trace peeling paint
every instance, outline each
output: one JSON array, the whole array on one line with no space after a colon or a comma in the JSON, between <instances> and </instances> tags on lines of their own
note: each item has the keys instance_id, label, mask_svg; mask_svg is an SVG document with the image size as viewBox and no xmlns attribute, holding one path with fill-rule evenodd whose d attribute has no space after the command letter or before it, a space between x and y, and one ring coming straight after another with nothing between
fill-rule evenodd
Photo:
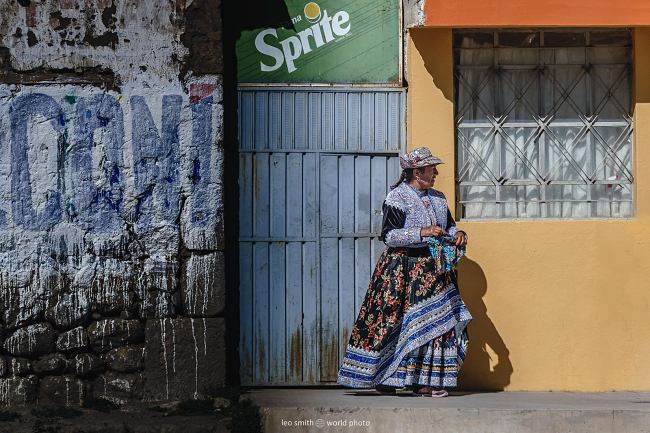
<instances>
[{"instance_id":1,"label":"peeling paint","mask_svg":"<svg viewBox=\"0 0 650 433\"><path fill-rule=\"evenodd\" d=\"M69 372L49 382L66 405L80 403L93 379L95 392L121 405L138 394L144 373L120 374L105 371L104 362L97 355L118 346L140 343L143 327L153 320L162 327L162 359L165 370L165 396L178 395L179 384L169 381L182 373L182 367L192 356L195 363L192 397L205 392L206 358L215 358L208 331L224 308L223 267L223 90L220 42L220 10L212 0L167 2L111 0L20 0L3 5L0 22L0 329L4 329L3 350L28 358L58 351L70 358ZM40 379L0 379L0 403L34 401ZM207 67L201 67L199 48L206 42L218 46ZM197 45L187 36L217 24ZM191 332L174 324L184 316L191 316ZM142 349L145 359L155 351Z\"/></svg>"},{"instance_id":2,"label":"peeling paint","mask_svg":"<svg viewBox=\"0 0 650 433\"><path fill-rule=\"evenodd\" d=\"M291 333L290 344L290 352L289 361L290 359L289 368L290 376L298 381L302 381L302 359L303 355L302 346L302 336L300 331L295 331Z\"/></svg>"},{"instance_id":3,"label":"peeling paint","mask_svg":"<svg viewBox=\"0 0 650 433\"><path fill-rule=\"evenodd\" d=\"M90 310L111 313L111 306L118 310L139 307L141 317L168 317L175 313L173 294L178 291L178 262L181 227L190 234L189 245L195 245L194 232L218 232L210 215L222 205L212 177L220 183L221 174L213 162L222 160L221 149L215 145L220 133L212 113L219 112L220 95L216 92L193 105L183 93L162 96L117 94L72 86L46 86L35 89L13 86L0 86L0 124L8 126L8 133L0 148L0 155L10 162L0 164L0 194L4 199L0 205L4 221L0 230L0 286L6 321L12 327L36 321L45 310L52 307L55 324L76 325ZM202 181L191 180L195 169L189 159L202 161ZM186 210L179 207L181 196L188 197ZM210 291L202 291L205 307ZM205 274L206 285L212 285L210 274ZM30 276L25 270L31 267L37 271ZM197 277L189 279L191 289ZM217 246L214 240L206 248ZM56 310L61 303L67 307Z\"/></svg>"},{"instance_id":4,"label":"peeling paint","mask_svg":"<svg viewBox=\"0 0 650 433\"><path fill-rule=\"evenodd\" d=\"M80 2L61 0L53 0L42 2L33 2L22 8L18 3L10 2L4 7L0 19L0 45L11 49L11 67L18 71L31 71L40 68L78 70L82 68L102 67L113 71L121 82L138 82L152 87L158 79L180 85L178 78L182 65L176 60L186 58L189 52L179 39L184 32L185 8L178 9L174 3L149 0L139 2L92 0ZM149 74L144 76L138 67L143 64L147 65ZM169 16L174 12L179 18L171 23Z\"/></svg>"},{"instance_id":5,"label":"peeling paint","mask_svg":"<svg viewBox=\"0 0 650 433\"><path fill-rule=\"evenodd\" d=\"M407 28L423 26L425 22L424 6L425 0L403 0L403 14L404 24L405 28Z\"/></svg>"}]
</instances>

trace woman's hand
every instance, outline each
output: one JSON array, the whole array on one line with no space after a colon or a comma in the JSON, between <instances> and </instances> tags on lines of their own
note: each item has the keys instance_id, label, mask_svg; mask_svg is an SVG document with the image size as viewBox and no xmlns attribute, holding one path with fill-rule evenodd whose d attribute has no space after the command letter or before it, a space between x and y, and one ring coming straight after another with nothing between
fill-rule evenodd
<instances>
[{"instance_id":1,"label":"woman's hand","mask_svg":"<svg viewBox=\"0 0 650 433\"><path fill-rule=\"evenodd\" d=\"M457 231L455 235L455 239L454 244L458 247L462 247L466 246L467 242L467 236L464 232L460 231Z\"/></svg>"},{"instance_id":2,"label":"woman's hand","mask_svg":"<svg viewBox=\"0 0 650 433\"><path fill-rule=\"evenodd\" d=\"M433 225L421 228L420 233L421 238L428 237L436 237L441 235L445 232L444 231L441 227Z\"/></svg>"}]
</instances>

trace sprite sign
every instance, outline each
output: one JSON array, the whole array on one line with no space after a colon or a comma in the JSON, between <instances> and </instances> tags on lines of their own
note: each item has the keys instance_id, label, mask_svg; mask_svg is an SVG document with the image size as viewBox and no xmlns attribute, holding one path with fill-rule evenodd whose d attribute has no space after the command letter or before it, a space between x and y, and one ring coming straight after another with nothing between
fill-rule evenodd
<instances>
[{"instance_id":1,"label":"sprite sign","mask_svg":"<svg viewBox=\"0 0 650 433\"><path fill-rule=\"evenodd\" d=\"M238 82L245 83L396 83L399 78L399 3L395 0L331 0L311 1L284 0L292 23L284 27L259 29L243 32L237 43Z\"/></svg>"}]
</instances>

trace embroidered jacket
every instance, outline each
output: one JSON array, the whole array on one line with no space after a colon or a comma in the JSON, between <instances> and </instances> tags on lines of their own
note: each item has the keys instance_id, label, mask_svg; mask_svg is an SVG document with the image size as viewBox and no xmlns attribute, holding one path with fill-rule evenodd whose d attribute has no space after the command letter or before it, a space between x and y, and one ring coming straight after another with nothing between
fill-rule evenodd
<instances>
[{"instance_id":1,"label":"embroidered jacket","mask_svg":"<svg viewBox=\"0 0 650 433\"><path fill-rule=\"evenodd\" d=\"M429 189L425 192L420 193L404 181L395 188L389 192L382 206L383 220L381 238L388 247L411 247L418 248L427 246L426 239L420 238L420 228L436 224L451 236L455 236L457 230L455 222L450 213L446 199L443 193L434 189Z\"/></svg>"}]
</instances>

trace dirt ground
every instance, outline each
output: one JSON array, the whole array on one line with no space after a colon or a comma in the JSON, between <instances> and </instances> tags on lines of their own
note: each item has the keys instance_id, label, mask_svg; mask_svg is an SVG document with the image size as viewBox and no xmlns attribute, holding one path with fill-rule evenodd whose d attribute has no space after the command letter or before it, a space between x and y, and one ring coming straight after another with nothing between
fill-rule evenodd
<instances>
[{"instance_id":1,"label":"dirt ground","mask_svg":"<svg viewBox=\"0 0 650 433\"><path fill-rule=\"evenodd\" d=\"M258 408L247 400L219 398L218 399L192 400L159 404L154 403L130 405L126 408L118 408L107 402L94 402L83 407L63 407L44 405L20 408L5 408L0 410L0 433L163 433L259 433L261 429Z\"/></svg>"}]
</instances>

